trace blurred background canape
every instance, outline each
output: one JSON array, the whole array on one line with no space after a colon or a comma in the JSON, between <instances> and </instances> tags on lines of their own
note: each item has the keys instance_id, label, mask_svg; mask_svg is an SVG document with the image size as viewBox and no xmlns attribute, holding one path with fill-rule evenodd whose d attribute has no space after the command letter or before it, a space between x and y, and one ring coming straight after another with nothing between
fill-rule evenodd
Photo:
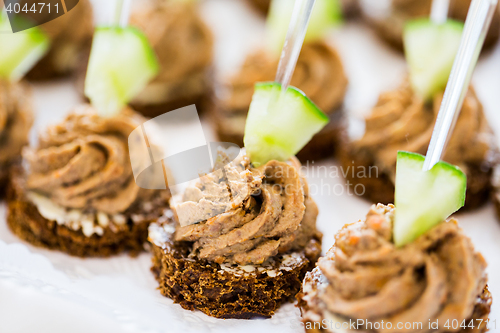
<instances>
[{"instance_id":1,"label":"blurred background canape","mask_svg":"<svg viewBox=\"0 0 500 333\"><path fill-rule=\"evenodd\" d=\"M403 51L403 40L402 36L405 23L409 20L422 17L429 17L431 10L432 0L396 0L384 1L360 0L359 3L361 14L374 28L377 32L379 36L393 47L399 50ZM471 2L471 0L450 0L448 15L449 18L464 22ZM483 49L491 48L497 41L500 35L500 4L495 14L487 35L485 41Z\"/></svg>"},{"instance_id":2,"label":"blurred background canape","mask_svg":"<svg viewBox=\"0 0 500 333\"><path fill-rule=\"evenodd\" d=\"M194 1L152 0L137 1L131 13L130 25L139 28L146 36L153 47L160 64L160 72L130 104L133 108L147 116L153 117L168 111L192 104L196 104L198 111L202 112L211 107L213 91L212 87L213 79L212 63L213 59L213 37L210 30L201 17L198 11L198 3Z\"/></svg>"},{"instance_id":3,"label":"blurred background canape","mask_svg":"<svg viewBox=\"0 0 500 333\"><path fill-rule=\"evenodd\" d=\"M87 58L90 51L91 44L94 26L93 19L93 11L92 6L89 0L80 0L76 6L65 14L39 26L48 36L51 42L50 48L46 55L36 64L26 76L30 80L47 80L67 76L74 73L81 64ZM24 1L28 3L31 1Z\"/></svg>"},{"instance_id":4,"label":"blurred background canape","mask_svg":"<svg viewBox=\"0 0 500 333\"><path fill-rule=\"evenodd\" d=\"M317 134L313 138L297 155L302 162L331 157L336 149L343 120L343 103L347 88L348 82L341 57L332 42L327 36L331 30L341 23L341 14L338 9L340 3L336 1L321 0L313 10L311 20L327 22L318 24L313 31L309 28L290 84L300 89L330 118L330 123ZM274 0L271 4L266 23L266 29L262 42L249 52L240 68L220 80L217 91L216 106L213 113L213 125L220 140L235 143L242 146L246 119L256 82L273 81L277 69L286 30L282 30L283 22L288 22L289 18L285 12L293 7L293 1Z\"/></svg>"}]
</instances>

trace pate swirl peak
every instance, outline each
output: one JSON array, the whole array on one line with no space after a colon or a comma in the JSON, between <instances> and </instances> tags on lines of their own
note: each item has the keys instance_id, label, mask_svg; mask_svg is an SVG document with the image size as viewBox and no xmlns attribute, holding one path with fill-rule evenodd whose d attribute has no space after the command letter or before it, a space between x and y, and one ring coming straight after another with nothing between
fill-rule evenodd
<instances>
[{"instance_id":1,"label":"pate swirl peak","mask_svg":"<svg viewBox=\"0 0 500 333\"><path fill-rule=\"evenodd\" d=\"M9 163L16 157L20 155L23 146L27 144L28 140L28 134L33 121L31 109L31 101L29 96L30 92L28 88L24 83L15 84L0 79L0 168Z\"/></svg>"},{"instance_id":2,"label":"pate swirl peak","mask_svg":"<svg viewBox=\"0 0 500 333\"><path fill-rule=\"evenodd\" d=\"M104 118L97 115L90 106L84 106L71 114L60 124L49 127L45 133L40 136L38 148L26 149L23 154L29 168L26 183L28 189L48 197L54 203L64 207L102 212L112 214L124 212L146 191L139 188L135 183L131 167L128 150L128 134L144 122L144 118L130 110L125 110L120 114L111 118Z\"/></svg>"},{"instance_id":3,"label":"pate swirl peak","mask_svg":"<svg viewBox=\"0 0 500 333\"><path fill-rule=\"evenodd\" d=\"M400 248L395 247L392 241L392 226L394 215L394 205L373 205L365 220L347 225L335 236L335 245L318 262L318 266L325 280L324 286L318 289L314 307L335 316L368 320L375 322L393 323L394 328L398 322L421 322L425 330L429 321L439 320L440 327L438 332L446 331L443 326L447 321L456 319L459 323L471 317L477 298L485 287L487 280L485 271L486 263L483 257L475 251L470 239L466 236L453 219L438 225L412 243Z\"/></svg>"},{"instance_id":4,"label":"pate swirl peak","mask_svg":"<svg viewBox=\"0 0 500 333\"><path fill-rule=\"evenodd\" d=\"M429 143L442 99L442 93L434 98L432 105L427 105L418 97L414 94L408 82L405 82L399 89L381 94L377 104L366 118L366 128L364 136L353 144L354 150L358 152L372 157L376 165L389 174L393 174L395 170L397 151L402 150L425 154ZM472 87L467 94L453 133L446 148L443 159L448 162L457 165L467 172L467 165L481 165L489 160L494 156L495 146L495 138L484 114L482 106Z\"/></svg>"},{"instance_id":5,"label":"pate swirl peak","mask_svg":"<svg viewBox=\"0 0 500 333\"><path fill-rule=\"evenodd\" d=\"M243 201L241 205L200 223L196 224L178 227L175 234L175 240L193 242L193 255L201 259L222 263L245 265L252 264L262 264L268 259L278 254L294 250L303 250L312 238L320 239L320 234L316 228L316 219L318 212L316 204L309 196L306 181L299 173L298 159L290 163L272 161L251 171L255 179L262 180L256 182L252 192Z\"/></svg>"}]
</instances>

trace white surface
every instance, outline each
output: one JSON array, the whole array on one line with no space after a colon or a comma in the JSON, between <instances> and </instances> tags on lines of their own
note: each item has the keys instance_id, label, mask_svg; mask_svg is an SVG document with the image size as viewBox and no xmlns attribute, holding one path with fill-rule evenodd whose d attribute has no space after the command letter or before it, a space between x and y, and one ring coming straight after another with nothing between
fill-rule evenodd
<instances>
[{"instance_id":1,"label":"white surface","mask_svg":"<svg viewBox=\"0 0 500 333\"><path fill-rule=\"evenodd\" d=\"M291 304L282 307L271 320L218 320L196 312L185 311L158 293L156 283L150 271L150 255L145 253L135 259L124 255L108 259L78 259L56 252L40 249L18 240L8 229L5 222L5 204L0 205L0 333L52 332L209 332L303 332L299 319L299 311ZM355 23L350 23L331 34L332 42L339 47L350 81L350 87L345 103L350 115L359 118L375 103L380 91L398 86L405 74L405 65L403 57L388 48L367 28ZM203 14L217 35L216 62L224 73L235 70L246 54L261 38L263 21L242 3L232 0L209 0L203 4ZM345 190L340 172L335 176L336 161L331 160L321 163L328 168L309 167L309 181L313 195L319 206L318 226L324 234L324 251L332 245L334 233L344 224L363 218L370 206L366 201L340 192ZM496 219L492 205L488 204L477 212L457 216L461 224L488 262L489 283L494 299L500 299L500 225ZM34 90L37 115L32 137L34 143L37 132L48 124L58 122L80 99L68 80L48 84L36 85ZM493 51L481 57L473 81L491 124L500 134L500 46ZM494 301L491 319L499 319L500 309Z\"/></svg>"}]
</instances>

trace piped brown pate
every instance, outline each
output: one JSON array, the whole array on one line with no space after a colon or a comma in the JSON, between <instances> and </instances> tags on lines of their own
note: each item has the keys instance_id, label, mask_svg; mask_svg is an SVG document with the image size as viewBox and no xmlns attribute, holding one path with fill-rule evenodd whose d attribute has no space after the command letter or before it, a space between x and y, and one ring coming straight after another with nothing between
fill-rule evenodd
<instances>
[{"instance_id":1,"label":"piped brown pate","mask_svg":"<svg viewBox=\"0 0 500 333\"><path fill-rule=\"evenodd\" d=\"M340 153L342 164L345 170L376 167L376 171L369 176L364 173L359 177L351 172L346 172L346 178L353 184L363 184L365 188L364 195L373 202L389 203L394 201L394 183L397 151L402 150L425 154L430 140L443 95L439 93L429 105L415 95L407 81L396 90L381 94L377 104L366 118L365 133L361 139L351 142L347 136L343 135L343 144ZM498 163L498 150L495 137L484 114L483 107L472 88L466 96L454 130L444 154L443 160L458 166L466 173L468 179L465 209L475 208L485 203L490 193L493 166Z\"/></svg>"},{"instance_id":2,"label":"piped brown pate","mask_svg":"<svg viewBox=\"0 0 500 333\"><path fill-rule=\"evenodd\" d=\"M147 236L147 226L153 220L159 217L168 206L169 191L165 191L140 189L135 183L128 152L128 134L143 122L144 118L130 110L125 110L119 115L109 118L104 118L97 115L90 106L83 106L67 117L61 124L49 127L39 140L39 147L26 149L23 155L26 168L19 166L15 167L8 197L9 205L8 221L12 230L22 238L35 244L65 251L71 254L81 256L106 256L124 250L131 250L134 254L141 250Z\"/></svg>"},{"instance_id":3,"label":"piped brown pate","mask_svg":"<svg viewBox=\"0 0 500 333\"><path fill-rule=\"evenodd\" d=\"M321 250L321 234L316 228L317 207L309 196L304 178L300 175L298 161L294 160L290 163L272 161L256 169L249 166L247 158L240 163L246 165L243 172L250 172L249 186L251 190L239 205L199 223L180 226L178 222L168 221L151 224L149 238L153 245L153 270L159 282L162 294L173 299L187 309L198 309L209 315L224 318L250 318L256 316L269 317L284 302L297 293L300 287L300 280L317 259ZM176 204L172 204L173 209L179 216L179 209L183 209L182 204L195 199L189 195ZM206 190L209 184L196 185L206 197L210 197ZM198 196L197 203L203 202Z\"/></svg>"},{"instance_id":4,"label":"piped brown pate","mask_svg":"<svg viewBox=\"0 0 500 333\"><path fill-rule=\"evenodd\" d=\"M340 129L342 114L342 106L348 83L340 56L335 49L322 40L305 44L300 54L291 84L301 90L329 116L330 122L324 129L314 136L312 140L299 152L298 156L301 160L325 158L332 155L338 140L338 133ZM231 142L242 145L246 118L254 90L255 82L273 81L279 60L263 50L249 56L244 63L238 73L231 78L224 87L225 94L221 94L220 100L214 114L214 123L219 137L222 141Z\"/></svg>"},{"instance_id":5,"label":"piped brown pate","mask_svg":"<svg viewBox=\"0 0 500 333\"><path fill-rule=\"evenodd\" d=\"M362 320L366 323L378 323L379 330L371 326L356 326L356 328L370 332L385 332L381 325L383 320L386 330L390 322L394 331L415 332L429 332L429 322L439 322L439 328L435 332L446 332L444 325L456 319L460 324L464 320L469 324L472 318L477 327L469 332L485 332L485 323L478 320L487 318L491 304L491 296L487 289L486 263L483 257L475 251L470 239L462 231L455 220L451 219L436 226L413 242L400 248L395 247L392 241L392 225L394 217L394 206L373 205L365 220L344 226L335 237L335 244L327 253L325 257L319 259L317 267L306 275L303 286L303 293L299 295L300 304L306 328L328 331L329 325L319 325L323 319L342 322ZM421 323L420 330L414 324L411 329L397 330L397 323Z\"/></svg>"}]
</instances>

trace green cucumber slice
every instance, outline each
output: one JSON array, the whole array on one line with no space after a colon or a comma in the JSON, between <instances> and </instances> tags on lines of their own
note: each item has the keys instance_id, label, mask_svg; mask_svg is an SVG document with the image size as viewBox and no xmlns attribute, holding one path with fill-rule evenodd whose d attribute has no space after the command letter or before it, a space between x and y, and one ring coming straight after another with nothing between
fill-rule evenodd
<instances>
[{"instance_id":1,"label":"green cucumber slice","mask_svg":"<svg viewBox=\"0 0 500 333\"><path fill-rule=\"evenodd\" d=\"M409 71L410 81L415 92L426 101L431 99L436 93L445 89L461 39L463 28L463 23L451 20L447 20L444 24L436 24L428 19L418 19L410 21L405 25L404 32L404 45L406 58L409 66Z\"/></svg>"},{"instance_id":2,"label":"green cucumber slice","mask_svg":"<svg viewBox=\"0 0 500 333\"><path fill-rule=\"evenodd\" d=\"M91 101L101 115L110 116L118 112L138 93L146 86L150 79L157 75L159 66L155 53L144 34L134 27L102 27L96 29L93 41L85 83L85 94Z\"/></svg>"},{"instance_id":3,"label":"green cucumber slice","mask_svg":"<svg viewBox=\"0 0 500 333\"><path fill-rule=\"evenodd\" d=\"M305 42L322 39L329 28L342 22L342 6L340 0L316 0L310 18L305 38ZM294 0L272 0L269 11L266 24L268 44L270 49L279 53L281 50L285 39L292 13L294 4Z\"/></svg>"},{"instance_id":4,"label":"green cucumber slice","mask_svg":"<svg viewBox=\"0 0 500 333\"><path fill-rule=\"evenodd\" d=\"M296 154L309 142L313 135L320 131L329 121L328 117L300 90L291 86L281 96L281 84L274 82L256 83L245 127L244 143L252 163L256 166L264 164L271 160L285 161Z\"/></svg>"},{"instance_id":5,"label":"green cucumber slice","mask_svg":"<svg viewBox=\"0 0 500 333\"><path fill-rule=\"evenodd\" d=\"M48 37L39 27L34 27L19 33L13 33L9 22L8 18L0 14L0 77L12 81L19 81L45 54L49 48L50 42ZM19 16L14 19L22 19Z\"/></svg>"},{"instance_id":6,"label":"green cucumber slice","mask_svg":"<svg viewBox=\"0 0 500 333\"><path fill-rule=\"evenodd\" d=\"M467 180L466 175L456 166L440 161L430 170L426 172L421 171L426 157L419 154L409 152L399 151L397 157L397 163L395 193L395 205L396 209L393 232L394 243L398 246L402 246L411 242L445 219L464 205Z\"/></svg>"}]
</instances>

